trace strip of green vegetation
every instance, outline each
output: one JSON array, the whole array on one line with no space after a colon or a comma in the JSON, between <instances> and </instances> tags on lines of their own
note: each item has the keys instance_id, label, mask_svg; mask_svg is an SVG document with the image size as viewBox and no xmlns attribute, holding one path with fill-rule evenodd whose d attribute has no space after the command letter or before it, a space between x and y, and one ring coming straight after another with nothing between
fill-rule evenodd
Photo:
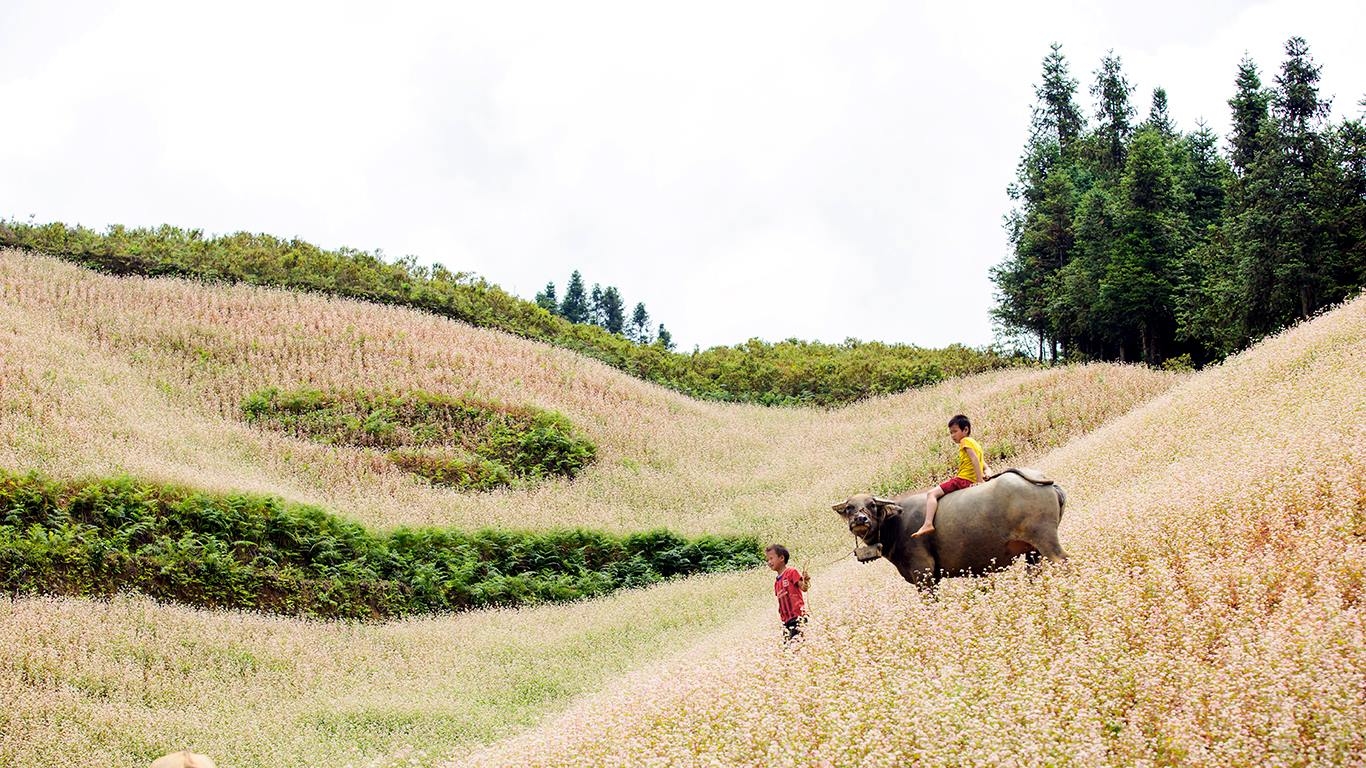
<instances>
[{"instance_id":1,"label":"strip of green vegetation","mask_svg":"<svg viewBox=\"0 0 1366 768\"><path fill-rule=\"evenodd\" d=\"M250 395L243 404L243 413L248 422L323 443L386 450L392 463L433 483L468 490L484 490L550 476L573 477L596 457L596 445L576 434L572 425L564 415L530 406L514 406L467 397L454 397L418 391L405 393L327 392L311 389L284 391L271 387Z\"/></svg>"},{"instance_id":2,"label":"strip of green vegetation","mask_svg":"<svg viewBox=\"0 0 1366 768\"><path fill-rule=\"evenodd\" d=\"M495 328L576 351L633 375L699 398L779 405L837 405L1023 362L1019 359L956 345L941 350L854 340L832 345L792 339L774 344L755 340L738 345L685 353L672 352L659 343L639 344L594 325L574 323L471 275L418 264L413 256L387 263L380 254L345 248L331 252L302 241L245 233L206 238L201 231L162 226L151 230L111 226L103 233L55 222L43 225L0 220L0 245L38 251L117 275L176 276L284 287L417 308L478 326Z\"/></svg>"},{"instance_id":3,"label":"strip of green vegetation","mask_svg":"<svg viewBox=\"0 0 1366 768\"><path fill-rule=\"evenodd\" d=\"M244 609L318 618L377 619L478 607L575 600L688 574L749 568L761 563L759 544L754 537L706 536L690 540L662 529L620 537L581 529L534 533L487 530L471 533L432 529L401 529L379 536L320 509L249 494L213 495L124 477L65 483L0 470L0 587L9 592L101 596L133 588L156 598L205 607Z\"/></svg>"}]
</instances>

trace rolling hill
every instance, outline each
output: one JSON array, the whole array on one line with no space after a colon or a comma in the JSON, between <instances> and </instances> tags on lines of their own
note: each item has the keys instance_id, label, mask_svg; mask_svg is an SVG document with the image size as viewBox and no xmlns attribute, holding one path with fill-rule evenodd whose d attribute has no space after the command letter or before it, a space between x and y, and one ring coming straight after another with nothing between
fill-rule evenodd
<instances>
[{"instance_id":1,"label":"rolling hill","mask_svg":"<svg viewBox=\"0 0 1366 768\"><path fill-rule=\"evenodd\" d=\"M47 257L0 252L0 467L64 478L125 474L217 492L248 491L320 506L377 531L405 525L542 530L576 526L626 533L662 526L687 534L736 533L783 541L817 570L813 639L799 656L778 651L765 571L700 576L568 605L489 610L369 624L308 621L160 604L130 593L106 601L19 595L2 603L4 724L0 765L72 758L131 765L184 745L220 757L220 765L571 762L637 764L650 755L724 764L857 763L850 740L940 764L975 741L962 718L1018 729L999 754L1020 757L1053 748L1062 763L1083 763L1096 742L1115 765L1153 754L1165 723L1136 691L1149 683L1133 654L1170 665L1157 690L1192 682L1227 698L1229 637L1256 622L1304 619L1329 584L1340 588L1326 679L1336 704L1307 707L1298 688L1244 708L1261 715L1288 706L1309 712L1326 750L1351 748L1333 718L1364 712L1331 670L1361 668L1347 641L1361 629L1356 565L1294 569L1274 586L1291 602L1222 612L1228 591L1273 589L1254 580L1281 556L1361 554L1349 521L1360 515L1361 397L1363 303L1359 300L1200 374L1180 375L1114 365L995 371L828 411L697 402L563 350L409 310L268 289L99 275ZM1062 536L1075 564L1030 581L1015 569L988 580L952 582L927 602L890 577L885 564L832 563L850 544L828 505L856 490L918 488L945 471L950 453L942 424L955 412L970 413L995 463L1044 466L1072 494ZM312 443L247 425L240 403L265 386L412 389L542 407L563 413L599 447L598 460L575 478L472 495L435 487L372 461L358 449ZM1156 629L1174 625L1214 661L1202 678L1145 628L1126 621L1123 599ZM801 754L766 751L772 705L789 708L812 734ZM1316 434L1348 452L1333 474L1304 486ZM945 735L943 750L866 723L909 718ZM894 705L911 662L935 680L921 706ZM1307 520L1297 528L1262 501L1283 492ZM1205 741L1226 731L1198 707L1183 715ZM1250 732L1230 754L1253 755L1279 741ZM1066 648L1086 675L1067 680L1052 648ZM1078 723L1075 749L1049 735ZM1286 657L1253 647L1248 658L1282 664ZM1014 678L999 669L1003 658L1025 659Z\"/></svg>"},{"instance_id":2,"label":"rolling hill","mask_svg":"<svg viewBox=\"0 0 1366 768\"><path fill-rule=\"evenodd\" d=\"M1022 564L988 578L950 580L930 598L906 587L886 564L843 564L813 588L811 638L795 653L780 648L759 606L710 639L581 701L562 717L513 740L441 765L1209 765L1357 765L1366 748L1366 479L1366 298L1359 298L1195 376L1133 411L1039 458L1038 463L1070 491L1061 534L1071 562L1031 575Z\"/></svg>"}]
</instances>

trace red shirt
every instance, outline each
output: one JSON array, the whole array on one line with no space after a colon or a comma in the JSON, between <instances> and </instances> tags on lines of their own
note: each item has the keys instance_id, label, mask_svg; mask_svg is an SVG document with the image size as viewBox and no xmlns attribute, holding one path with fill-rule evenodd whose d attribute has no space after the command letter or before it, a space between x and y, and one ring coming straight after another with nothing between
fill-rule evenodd
<instances>
[{"instance_id":1,"label":"red shirt","mask_svg":"<svg viewBox=\"0 0 1366 768\"><path fill-rule=\"evenodd\" d=\"M775 578L775 595L777 596L780 619L785 623L804 614L804 598L799 583L801 576L799 571L794 567L789 566Z\"/></svg>"}]
</instances>

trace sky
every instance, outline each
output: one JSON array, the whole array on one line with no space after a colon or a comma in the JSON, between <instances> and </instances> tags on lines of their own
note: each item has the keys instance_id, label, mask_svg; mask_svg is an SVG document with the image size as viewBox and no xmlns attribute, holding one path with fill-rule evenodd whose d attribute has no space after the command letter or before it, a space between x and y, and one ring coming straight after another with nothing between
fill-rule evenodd
<instances>
[{"instance_id":1,"label":"sky","mask_svg":"<svg viewBox=\"0 0 1366 768\"><path fill-rule=\"evenodd\" d=\"M788 339L983 346L993 342L991 268L1010 253L1002 220L1013 205L1006 192L1025 142L1043 57L1060 42L1088 118L1095 114L1088 87L1108 50L1120 56L1139 118L1147 114L1153 87L1164 87L1177 128L1190 132L1201 119L1225 138L1238 63L1249 55L1270 85L1284 60L1284 42L1296 34L1307 39L1336 119L1361 116L1366 87L1366 4L1317 0L973 3L924 2L542 2L325 3L49 2L0 0L0 218L86 225L175 226L217 234L248 231L404 256L476 274L528 300L551 281L562 295L571 270L643 304L682 349Z\"/></svg>"}]
</instances>

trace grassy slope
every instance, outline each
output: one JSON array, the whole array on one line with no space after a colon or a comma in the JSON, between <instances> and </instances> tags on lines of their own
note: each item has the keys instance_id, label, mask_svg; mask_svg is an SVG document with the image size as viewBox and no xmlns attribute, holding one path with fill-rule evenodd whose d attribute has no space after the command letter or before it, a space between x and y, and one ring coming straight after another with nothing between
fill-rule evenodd
<instances>
[{"instance_id":1,"label":"grassy slope","mask_svg":"<svg viewBox=\"0 0 1366 768\"><path fill-rule=\"evenodd\" d=\"M1094 366L1048 371L1002 371L830 411L775 409L696 402L558 349L404 310L245 287L207 287L187 281L106 278L50 259L0 251L0 465L65 477L123 472L215 490L251 490L330 507L374 527L414 524L540 528L577 525L627 532L664 524L685 533L745 532L784 540L812 562L828 560L848 545L827 505L857 489L918 486L946 468L949 451L942 424L955 411L972 413L988 446L1010 446L1020 462L1095 428L1182 379L1134 367ZM190 744L236 766L364 761L392 754L404 744L421 744L439 756L515 734L579 696L694 645L737 621L769 623L768 580L761 572L703 578L570 606L494 611L373 626L349 626L196 611L126 597L109 603L31 599L0 603L0 698L15 703L0 714L0 765L76 756L108 764L130 764ZM326 448L245 427L235 416L242 397L264 385L414 389L533 403L565 413L600 446L600 461L573 482L551 482L535 490L464 495L428 488L345 449Z\"/></svg>"},{"instance_id":2,"label":"grassy slope","mask_svg":"<svg viewBox=\"0 0 1366 768\"><path fill-rule=\"evenodd\" d=\"M572 323L478 278L452 273L440 266L420 267L412 256L391 262L381 255L344 248L330 252L305 242L243 232L215 236L165 225L152 229L111 226L101 233L79 226L0 220L0 246L56 255L73 262L115 275L180 276L310 291L390 305L419 308L444 317L555 344L691 396L733 402L840 405L860 398L1021 363L989 353L956 345L938 351L876 342L829 344L791 340L772 344L752 340L741 345L684 353L669 352L660 344L639 344L590 324Z\"/></svg>"},{"instance_id":3,"label":"grassy slope","mask_svg":"<svg viewBox=\"0 0 1366 768\"><path fill-rule=\"evenodd\" d=\"M761 608L689 652L630 677L539 729L475 755L455 756L462 765L871 765L1359 765L1366 749L1366 429L1366 296L1210 369L1128 415L1047 455L1038 464L1066 483L1070 498L1061 536L1073 562L1031 579L1021 565L985 580L954 580L931 601L906 588L886 564L835 568L812 592L816 622L801 653L783 653Z\"/></svg>"}]
</instances>

